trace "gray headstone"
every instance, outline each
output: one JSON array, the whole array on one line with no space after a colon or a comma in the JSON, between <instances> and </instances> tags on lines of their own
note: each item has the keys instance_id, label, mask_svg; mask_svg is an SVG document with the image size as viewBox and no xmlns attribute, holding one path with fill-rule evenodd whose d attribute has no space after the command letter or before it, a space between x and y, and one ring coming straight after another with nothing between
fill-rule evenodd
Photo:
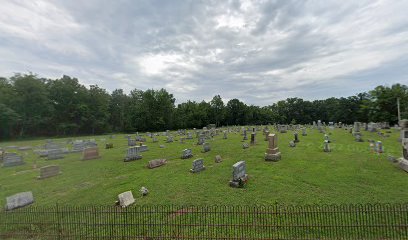
<instances>
[{"instance_id":1,"label":"gray headstone","mask_svg":"<svg viewBox=\"0 0 408 240\"><path fill-rule=\"evenodd\" d=\"M222 159L220 155L216 155L215 158L215 162L218 163L222 162Z\"/></svg>"},{"instance_id":2,"label":"gray headstone","mask_svg":"<svg viewBox=\"0 0 408 240\"><path fill-rule=\"evenodd\" d=\"M40 177L39 175L38 179L42 179L55 176L60 174L60 170L59 166L53 165L49 165L51 166L45 166L40 168Z\"/></svg>"},{"instance_id":3,"label":"gray headstone","mask_svg":"<svg viewBox=\"0 0 408 240\"><path fill-rule=\"evenodd\" d=\"M207 152L211 150L210 144L206 142L206 143L203 144L203 152Z\"/></svg>"},{"instance_id":4,"label":"gray headstone","mask_svg":"<svg viewBox=\"0 0 408 240\"><path fill-rule=\"evenodd\" d=\"M124 160L126 162L137 160L141 159L142 157L143 156L139 154L140 152L140 146L133 146L135 147L130 147L128 148L126 156Z\"/></svg>"},{"instance_id":5,"label":"gray headstone","mask_svg":"<svg viewBox=\"0 0 408 240\"><path fill-rule=\"evenodd\" d=\"M204 164L203 159L197 159L193 161L192 165L192 169L190 169L190 172L195 173L205 170L205 168Z\"/></svg>"},{"instance_id":6,"label":"gray headstone","mask_svg":"<svg viewBox=\"0 0 408 240\"><path fill-rule=\"evenodd\" d=\"M14 153L4 153L3 156L3 167L10 167L17 166L25 164L25 162L23 160L22 156L20 156Z\"/></svg>"},{"instance_id":7,"label":"gray headstone","mask_svg":"<svg viewBox=\"0 0 408 240\"><path fill-rule=\"evenodd\" d=\"M193 156L192 151L191 149L185 149L182 151L182 155L181 158L184 159L191 158Z\"/></svg>"},{"instance_id":8,"label":"gray headstone","mask_svg":"<svg viewBox=\"0 0 408 240\"><path fill-rule=\"evenodd\" d=\"M60 159L64 158L63 151L62 149L50 149L49 151L48 149L47 160L53 160Z\"/></svg>"},{"instance_id":9,"label":"gray headstone","mask_svg":"<svg viewBox=\"0 0 408 240\"><path fill-rule=\"evenodd\" d=\"M23 207L30 204L34 203L34 200L33 195L31 191L27 192L23 192L13 195L6 198L6 203L5 210L12 210L18 208Z\"/></svg>"},{"instance_id":10,"label":"gray headstone","mask_svg":"<svg viewBox=\"0 0 408 240\"><path fill-rule=\"evenodd\" d=\"M134 203L135 201L135 200L131 191L127 191L118 195L119 205L123 208L124 208Z\"/></svg>"}]
</instances>

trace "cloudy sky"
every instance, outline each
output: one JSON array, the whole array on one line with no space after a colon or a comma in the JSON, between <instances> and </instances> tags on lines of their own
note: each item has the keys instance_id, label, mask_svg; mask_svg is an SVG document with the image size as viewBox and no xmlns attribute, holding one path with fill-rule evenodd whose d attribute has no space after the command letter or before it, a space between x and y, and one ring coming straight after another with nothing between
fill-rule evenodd
<instances>
[{"instance_id":1,"label":"cloudy sky","mask_svg":"<svg viewBox=\"0 0 408 240\"><path fill-rule=\"evenodd\" d=\"M211 99L218 93L226 101L235 97L249 104L266 105L288 97L301 97L305 99L322 99L328 97L348 96L371 89L379 84L408 83L408 1L401 0L377 1L372 0L270 1L203 1L151 0L147 1L129 0L65 0L46 1L42 0L0 0L0 76L9 77L18 72L24 73L33 72L42 77L60 78L63 74L79 78L81 83L87 85L96 84L110 91L121 88L128 92L135 88L144 90L165 88L177 98L177 103L189 99L198 101Z\"/></svg>"}]
</instances>

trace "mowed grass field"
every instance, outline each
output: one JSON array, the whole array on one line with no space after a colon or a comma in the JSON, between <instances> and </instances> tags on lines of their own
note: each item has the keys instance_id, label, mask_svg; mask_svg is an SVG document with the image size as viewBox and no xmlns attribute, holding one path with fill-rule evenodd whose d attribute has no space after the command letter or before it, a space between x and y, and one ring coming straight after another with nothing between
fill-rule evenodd
<instances>
[{"instance_id":1,"label":"mowed grass field","mask_svg":"<svg viewBox=\"0 0 408 240\"><path fill-rule=\"evenodd\" d=\"M32 191L35 199L34 205L41 206L57 204L68 205L113 205L119 193L131 190L136 198L136 204L182 204L209 205L217 204L236 205L267 204L304 204L393 203L407 202L408 198L408 174L387 160L388 154L398 157L402 156L401 145L398 141L399 131L391 130L390 137L385 138L362 130L364 142L355 142L350 132L343 129L327 130L330 134L332 152L328 153L323 152L324 135L313 129L308 129L308 136L302 136L300 130L299 137L300 141L295 148L289 148L289 141L294 139L292 131L285 133L278 133L278 145L282 154L282 160L278 162L265 162L264 155L267 144L261 132L257 132L257 144L247 149L242 148L242 136L237 133L230 133L225 141L222 133L208 141L212 148L210 152L202 153L202 146L196 145L197 139L187 140L182 144L178 143L179 137L173 132L175 143L165 143L165 137L159 136L159 143L153 143L151 138L146 137L149 151L142 153L143 159L131 162L124 162L127 146L126 134L118 134L111 140L108 135L53 139L54 142L61 143L66 145L67 139L96 139L99 146L101 158L82 162L82 153L67 154L64 159L49 161L39 157L32 151L7 150L15 151L24 156L25 165L14 167L0 168L0 209L5 205L6 197L22 191ZM250 180L244 189L230 188L228 183L232 176L232 164L245 159ZM38 180L39 168L48 165L59 165L63 174L48 179ZM0 146L4 148L9 145L38 147L46 143L45 139L28 141L1 142ZM203 158L207 170L194 174L189 172L193 159ZM379 140L383 142L385 153L379 154L370 152L368 139ZM151 170L146 167L148 160L167 158L168 164ZM193 150L194 157L189 159L180 159L181 153L186 147ZM140 197L139 190L143 185L151 191L147 197ZM217 154L222 155L223 163L215 163L214 159ZM106 142L114 143L114 149L104 149ZM35 161L37 168L32 169Z\"/></svg>"}]
</instances>

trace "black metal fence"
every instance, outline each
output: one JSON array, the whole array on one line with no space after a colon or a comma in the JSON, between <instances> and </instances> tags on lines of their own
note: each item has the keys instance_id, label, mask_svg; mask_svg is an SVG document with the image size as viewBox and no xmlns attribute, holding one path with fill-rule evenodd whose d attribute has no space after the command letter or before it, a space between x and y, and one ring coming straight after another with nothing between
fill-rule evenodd
<instances>
[{"instance_id":1,"label":"black metal fence","mask_svg":"<svg viewBox=\"0 0 408 240\"><path fill-rule=\"evenodd\" d=\"M265 206L133 206L123 209L118 207L102 206L86 206L80 207L55 205L51 207L30 207L0 213L0 239L408 239L408 203L404 204L331 205L281 206L282 205Z\"/></svg>"}]
</instances>

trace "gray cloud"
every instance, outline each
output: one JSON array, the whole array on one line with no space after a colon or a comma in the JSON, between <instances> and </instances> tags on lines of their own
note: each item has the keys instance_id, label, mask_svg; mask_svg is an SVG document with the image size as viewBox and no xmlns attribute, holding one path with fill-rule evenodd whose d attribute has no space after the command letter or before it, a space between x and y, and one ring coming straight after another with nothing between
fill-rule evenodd
<instances>
[{"instance_id":1,"label":"gray cloud","mask_svg":"<svg viewBox=\"0 0 408 240\"><path fill-rule=\"evenodd\" d=\"M4 1L0 10L0 76L10 76L14 73L31 71L45 77L56 78L64 74L76 77L84 84L96 84L110 91L121 87L127 92L133 89L166 88L181 102L189 99L198 101L210 99L218 93L226 100L237 98L251 104L266 105L288 97L301 97L307 99L319 99L334 96L347 96L370 89L380 84L407 83L408 21L405 17L408 1L243 1L111 1L107 0L67 1L26 0L22 1Z\"/></svg>"}]
</instances>

